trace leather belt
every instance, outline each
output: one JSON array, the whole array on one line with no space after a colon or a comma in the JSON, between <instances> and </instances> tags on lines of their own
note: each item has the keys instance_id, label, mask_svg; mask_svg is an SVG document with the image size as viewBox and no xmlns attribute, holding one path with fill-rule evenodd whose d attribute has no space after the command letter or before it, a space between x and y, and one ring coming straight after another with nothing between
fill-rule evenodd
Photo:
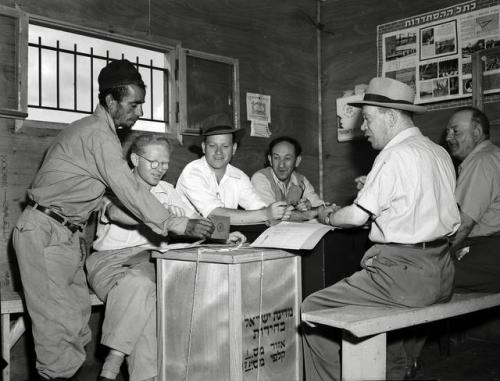
<instances>
[{"instance_id":1,"label":"leather belt","mask_svg":"<svg viewBox=\"0 0 500 381\"><path fill-rule=\"evenodd\" d=\"M414 244L392 243L394 242L388 243L388 245L394 245L398 246L411 247L423 249L430 248L435 248L449 244L449 239L447 237L441 238L432 241L416 243Z\"/></svg>"},{"instance_id":2,"label":"leather belt","mask_svg":"<svg viewBox=\"0 0 500 381\"><path fill-rule=\"evenodd\" d=\"M83 226L72 223L65 217L49 208L40 205L33 200L29 199L27 204L34 209L39 211L47 215L69 229L73 234L77 231L83 232Z\"/></svg>"}]
</instances>

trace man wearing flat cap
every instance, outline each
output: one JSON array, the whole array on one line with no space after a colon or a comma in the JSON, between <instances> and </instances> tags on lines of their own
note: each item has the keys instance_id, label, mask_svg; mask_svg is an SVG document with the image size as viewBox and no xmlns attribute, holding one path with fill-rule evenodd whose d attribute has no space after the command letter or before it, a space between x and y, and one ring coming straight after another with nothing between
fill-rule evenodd
<instances>
[{"instance_id":1,"label":"man wearing flat cap","mask_svg":"<svg viewBox=\"0 0 500 381\"><path fill-rule=\"evenodd\" d=\"M85 361L85 345L91 340L88 322L90 315L90 298L83 266L86 257L80 249L80 235L91 213L98 209L106 190L111 191L126 209L156 233L166 236L168 232L202 238L208 237L213 229L213 224L205 219L189 219L185 217L176 217L165 208L132 173L123 157L121 145L116 132L116 128L131 128L142 114L145 92L145 86L137 69L128 60L117 60L109 63L99 74L99 104L92 115L76 121L64 129L55 139L47 151L45 158L28 192L28 205L19 219L14 230L13 236L27 308L32 323L36 354L36 366L41 380L53 379L58 380L71 379Z\"/></svg>"},{"instance_id":2,"label":"man wearing flat cap","mask_svg":"<svg viewBox=\"0 0 500 381\"><path fill-rule=\"evenodd\" d=\"M422 135L420 131L413 123L412 113L425 111L423 107L414 105L414 90L404 83L388 78L374 78L370 82L363 100L350 105L362 108L364 122L361 128L373 147L380 151L353 204L339 209L328 207L320 210L319 219L324 223L340 227L360 226L371 220L370 240L375 243L365 254L361 262L362 270L343 280L306 298L302 306L302 312L339 307L347 305L419 307L446 301L451 297L454 273L454 268L449 251L448 238L458 229L460 222L459 212L454 198L455 174L451 159L445 150ZM307 380L340 380L339 343L322 327L312 327L304 323L304 349ZM404 379L407 361L403 349L403 340L392 337L388 347L387 379Z\"/></svg>"},{"instance_id":3,"label":"man wearing flat cap","mask_svg":"<svg viewBox=\"0 0 500 381\"><path fill-rule=\"evenodd\" d=\"M261 223L273 220L288 219L292 208L288 208L286 202L281 201L273 203L267 206L257 194L247 175L242 171L229 164L237 148L237 144L234 140L234 134L240 131L230 126L225 117L221 115L210 120L202 129L201 134L203 138L201 145L204 156L187 164L178 179L176 188L185 202L201 215L207 217L214 215L229 217L231 224L242 224ZM245 210L238 209L239 206Z\"/></svg>"}]
</instances>

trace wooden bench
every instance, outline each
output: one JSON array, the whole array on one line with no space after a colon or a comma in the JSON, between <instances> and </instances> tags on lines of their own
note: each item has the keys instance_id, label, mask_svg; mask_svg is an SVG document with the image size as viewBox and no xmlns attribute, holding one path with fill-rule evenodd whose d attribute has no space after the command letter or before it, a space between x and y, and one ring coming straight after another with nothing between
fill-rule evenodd
<instances>
[{"instance_id":1,"label":"wooden bench","mask_svg":"<svg viewBox=\"0 0 500 381\"><path fill-rule=\"evenodd\" d=\"M21 315L11 324L11 314L24 314L25 310L24 302L20 293L15 291L2 290L1 295L1 307L0 311L1 315L1 333L2 357L7 362L7 366L2 371L2 381L9 381L10 377L10 350L24 333L25 331L25 326L24 317ZM103 304L101 300L93 293L91 295L91 306L99 306Z\"/></svg>"},{"instance_id":2,"label":"wooden bench","mask_svg":"<svg viewBox=\"0 0 500 381\"><path fill-rule=\"evenodd\" d=\"M317 323L342 329L342 380L381 380L386 378L386 333L389 331L466 314L500 305L500 294L468 293L466 294L455 294L449 302L420 308L372 307L349 306L302 313L302 320L311 323Z\"/></svg>"}]
</instances>

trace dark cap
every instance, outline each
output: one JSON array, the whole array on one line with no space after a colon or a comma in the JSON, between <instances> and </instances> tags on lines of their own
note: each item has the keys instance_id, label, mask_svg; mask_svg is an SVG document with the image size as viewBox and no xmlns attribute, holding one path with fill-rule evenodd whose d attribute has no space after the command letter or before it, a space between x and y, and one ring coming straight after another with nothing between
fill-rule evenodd
<instances>
[{"instance_id":1,"label":"dark cap","mask_svg":"<svg viewBox=\"0 0 500 381\"><path fill-rule=\"evenodd\" d=\"M144 86L144 83L139 72L131 62L125 59L117 60L112 61L102 69L98 76L99 90L100 91L121 86L134 85Z\"/></svg>"}]
</instances>

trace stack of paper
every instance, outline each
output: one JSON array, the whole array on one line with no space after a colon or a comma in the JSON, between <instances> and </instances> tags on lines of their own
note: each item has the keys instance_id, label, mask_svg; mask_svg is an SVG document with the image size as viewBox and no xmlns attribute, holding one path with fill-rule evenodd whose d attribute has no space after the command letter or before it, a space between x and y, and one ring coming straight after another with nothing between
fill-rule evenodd
<instances>
[{"instance_id":1,"label":"stack of paper","mask_svg":"<svg viewBox=\"0 0 500 381\"><path fill-rule=\"evenodd\" d=\"M333 230L333 227L318 223L283 222L282 222L265 230L250 246L255 247L263 247L289 249L313 249L319 241L328 231Z\"/></svg>"}]
</instances>

